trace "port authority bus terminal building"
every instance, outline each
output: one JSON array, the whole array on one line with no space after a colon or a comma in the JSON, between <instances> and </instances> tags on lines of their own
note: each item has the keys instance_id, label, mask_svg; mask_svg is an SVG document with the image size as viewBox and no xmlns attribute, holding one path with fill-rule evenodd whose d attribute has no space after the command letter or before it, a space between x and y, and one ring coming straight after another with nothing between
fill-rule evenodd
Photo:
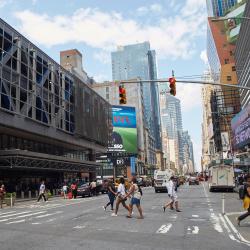
<instances>
[{"instance_id":1,"label":"port authority bus terminal building","mask_svg":"<svg viewBox=\"0 0 250 250\"><path fill-rule=\"evenodd\" d=\"M81 80L63 68L38 48L1 19L0 20L0 183L4 182L11 191L34 190L43 178L49 186L55 188L64 182L79 179L89 180L95 177L96 169L99 165L96 161L96 154L106 153L111 121L111 108L109 104Z\"/></svg>"}]
</instances>

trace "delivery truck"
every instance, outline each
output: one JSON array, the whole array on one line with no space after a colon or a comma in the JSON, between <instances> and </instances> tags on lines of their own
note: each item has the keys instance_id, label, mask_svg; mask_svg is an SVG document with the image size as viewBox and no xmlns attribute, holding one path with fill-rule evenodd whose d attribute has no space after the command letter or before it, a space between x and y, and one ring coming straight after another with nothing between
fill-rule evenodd
<instances>
[{"instance_id":1,"label":"delivery truck","mask_svg":"<svg viewBox=\"0 0 250 250\"><path fill-rule=\"evenodd\" d=\"M171 170L169 169L167 169L163 171L159 170L155 170L154 173L154 184L155 192L168 192L167 187L170 177L174 175L174 172Z\"/></svg>"},{"instance_id":2,"label":"delivery truck","mask_svg":"<svg viewBox=\"0 0 250 250\"><path fill-rule=\"evenodd\" d=\"M217 165L209 168L209 191L211 192L216 190L220 190L233 191L235 186L234 177L234 170L233 166L227 165Z\"/></svg>"}]
</instances>

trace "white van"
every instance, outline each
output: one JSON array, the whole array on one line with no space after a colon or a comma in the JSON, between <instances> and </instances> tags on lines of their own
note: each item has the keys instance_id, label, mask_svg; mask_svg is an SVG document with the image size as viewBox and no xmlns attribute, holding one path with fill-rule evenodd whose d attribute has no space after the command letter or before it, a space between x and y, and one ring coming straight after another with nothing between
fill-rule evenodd
<instances>
[{"instance_id":1,"label":"white van","mask_svg":"<svg viewBox=\"0 0 250 250\"><path fill-rule=\"evenodd\" d=\"M174 175L174 174L173 170L167 169L163 171L159 170L155 170L154 173L154 185L155 193L160 192L168 192L167 187L170 177Z\"/></svg>"},{"instance_id":2,"label":"white van","mask_svg":"<svg viewBox=\"0 0 250 250\"><path fill-rule=\"evenodd\" d=\"M224 189L228 191L233 191L235 186L234 177L234 170L233 166L227 165L219 165L217 166L213 166L209 168L209 191L211 192L215 190L220 190Z\"/></svg>"}]
</instances>

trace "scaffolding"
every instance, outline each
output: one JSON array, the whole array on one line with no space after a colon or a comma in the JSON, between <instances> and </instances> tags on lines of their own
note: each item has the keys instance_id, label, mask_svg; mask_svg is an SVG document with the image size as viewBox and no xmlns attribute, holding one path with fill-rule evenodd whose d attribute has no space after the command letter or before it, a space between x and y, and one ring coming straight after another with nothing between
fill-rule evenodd
<instances>
[{"instance_id":1,"label":"scaffolding","mask_svg":"<svg viewBox=\"0 0 250 250\"><path fill-rule=\"evenodd\" d=\"M232 151L231 143L232 141L231 120L235 115L241 111L241 106L240 101L239 90L235 88L224 86L214 89L212 92L210 102L211 106L213 129L215 148L215 152L223 152L222 133L224 132L228 133L229 144L230 148L229 150Z\"/></svg>"}]
</instances>

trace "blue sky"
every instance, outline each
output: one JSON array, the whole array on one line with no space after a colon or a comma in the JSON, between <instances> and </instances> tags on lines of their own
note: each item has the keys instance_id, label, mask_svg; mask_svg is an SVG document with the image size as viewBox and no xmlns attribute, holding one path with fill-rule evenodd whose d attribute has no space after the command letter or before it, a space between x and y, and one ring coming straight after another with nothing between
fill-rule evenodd
<instances>
[{"instance_id":1,"label":"blue sky","mask_svg":"<svg viewBox=\"0 0 250 250\"><path fill-rule=\"evenodd\" d=\"M149 41L152 49L156 49L159 78L170 76L173 68L178 81L178 76L201 75L206 68L204 61L206 61L205 51L206 45L206 9L204 0L96 0L0 0L0 17L24 35L43 50L51 57L59 62L59 51L68 49L77 48L83 55L84 70L98 81L111 80L111 64L110 52L115 50L118 45L133 44L137 42ZM185 84L177 84L177 98L181 99L182 106L183 124L184 129L189 131L193 141L196 166L200 168L201 144L201 130L202 112L200 90L199 85Z\"/></svg>"}]
</instances>

